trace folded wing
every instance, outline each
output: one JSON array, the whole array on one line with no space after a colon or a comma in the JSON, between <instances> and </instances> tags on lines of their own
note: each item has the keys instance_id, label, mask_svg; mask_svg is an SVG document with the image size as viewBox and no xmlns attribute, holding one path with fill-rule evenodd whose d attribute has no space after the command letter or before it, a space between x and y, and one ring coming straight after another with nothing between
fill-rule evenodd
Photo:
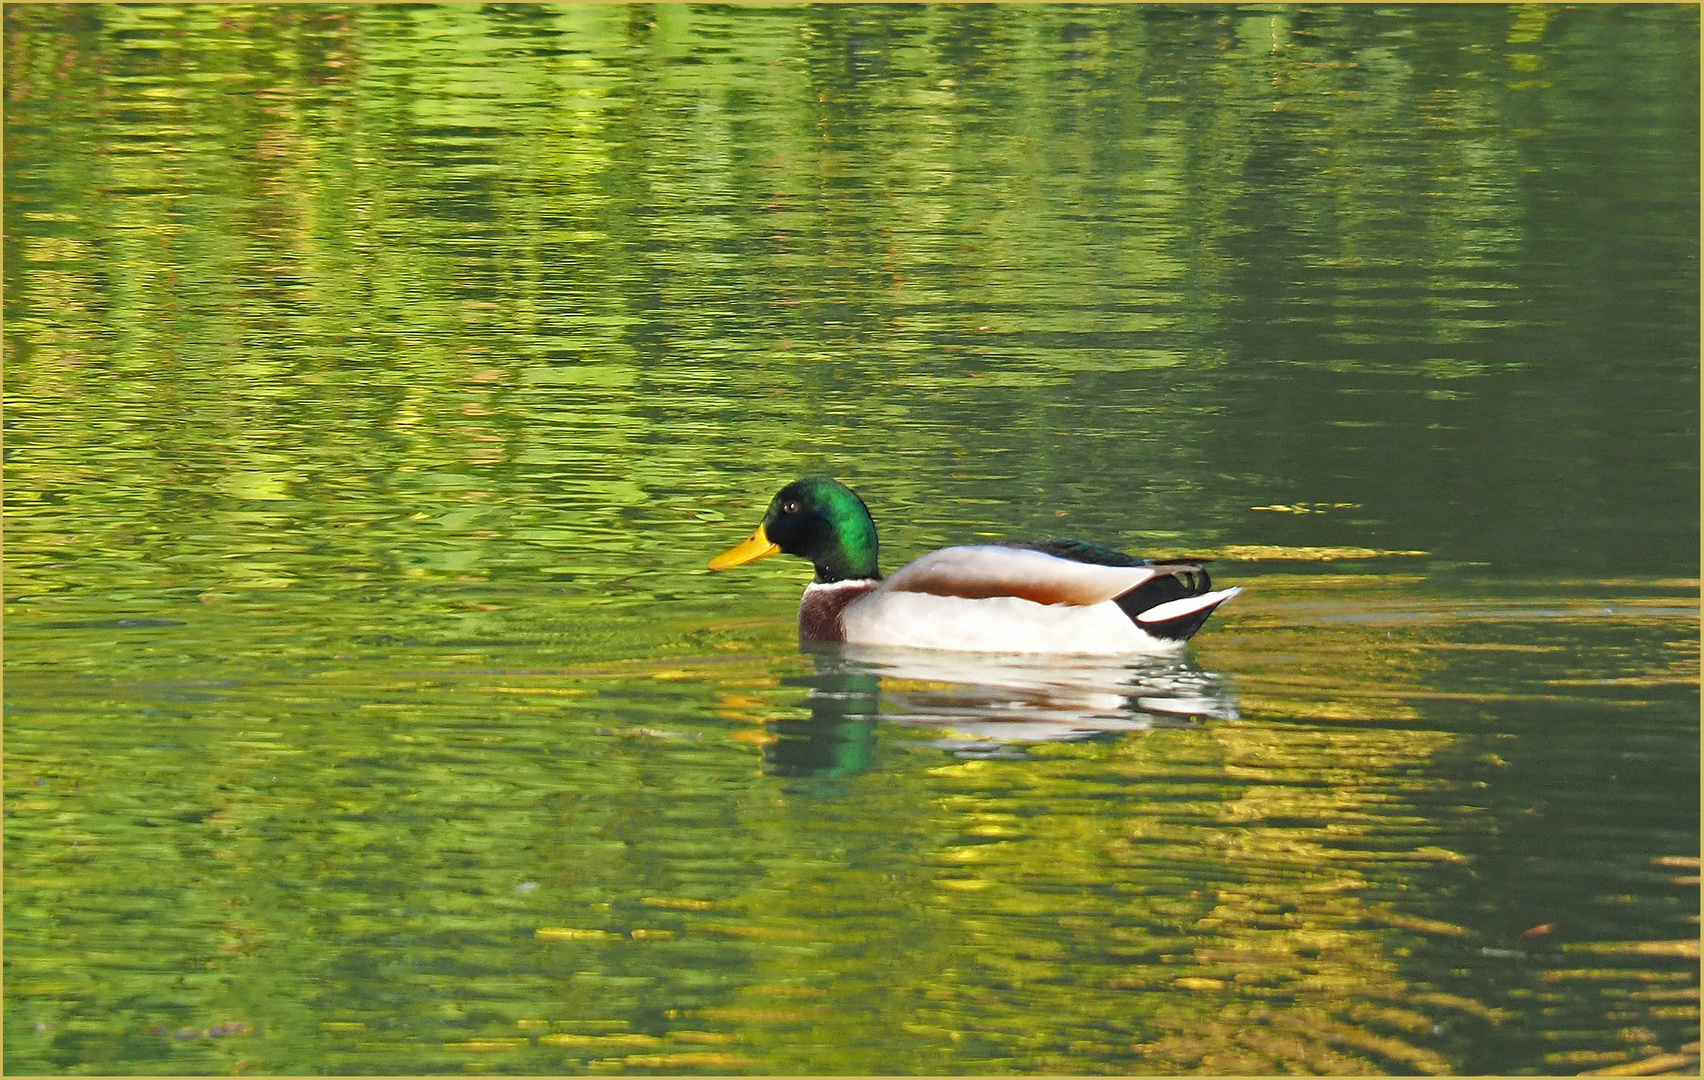
<instances>
[{"instance_id":1,"label":"folded wing","mask_svg":"<svg viewBox=\"0 0 1704 1080\"><path fill-rule=\"evenodd\" d=\"M1042 604L1091 605L1113 600L1146 584L1157 576L1172 574L1172 567L1102 565L1057 557L1041 551L1005 546L981 545L943 548L911 562L883 581L881 591L918 593L973 599L1016 597Z\"/></svg>"}]
</instances>

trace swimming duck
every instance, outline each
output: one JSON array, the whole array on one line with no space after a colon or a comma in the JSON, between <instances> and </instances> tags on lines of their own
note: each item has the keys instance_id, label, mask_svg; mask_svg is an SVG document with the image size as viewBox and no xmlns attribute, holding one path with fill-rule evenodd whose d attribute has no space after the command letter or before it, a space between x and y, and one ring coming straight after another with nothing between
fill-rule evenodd
<instances>
[{"instance_id":1,"label":"swimming duck","mask_svg":"<svg viewBox=\"0 0 1704 1080\"><path fill-rule=\"evenodd\" d=\"M849 487L826 477L806 477L777 492L752 537L709 561L710 570L720 571L783 552L812 562L816 574L800 601L799 627L802 640L990 652L1102 654L1178 652L1216 607L1242 590L1211 591L1210 577L1198 563L1148 561L1077 539L946 547L920 557L885 579L878 570L878 536L865 503Z\"/></svg>"}]
</instances>

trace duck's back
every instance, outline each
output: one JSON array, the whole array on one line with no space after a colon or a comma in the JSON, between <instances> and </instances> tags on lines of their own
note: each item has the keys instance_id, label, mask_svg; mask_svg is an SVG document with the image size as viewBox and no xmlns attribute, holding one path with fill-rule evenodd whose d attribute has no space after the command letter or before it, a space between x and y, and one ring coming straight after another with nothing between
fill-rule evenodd
<instances>
[{"instance_id":1,"label":"duck's back","mask_svg":"<svg viewBox=\"0 0 1704 1080\"><path fill-rule=\"evenodd\" d=\"M1114 565L1062 557L1033 546L1002 545L955 546L934 551L911 562L881 583L881 592L916 593L976 600L995 597L1016 597L1040 604L1089 605L1109 601L1138 587L1156 576L1154 568L1142 564Z\"/></svg>"}]
</instances>

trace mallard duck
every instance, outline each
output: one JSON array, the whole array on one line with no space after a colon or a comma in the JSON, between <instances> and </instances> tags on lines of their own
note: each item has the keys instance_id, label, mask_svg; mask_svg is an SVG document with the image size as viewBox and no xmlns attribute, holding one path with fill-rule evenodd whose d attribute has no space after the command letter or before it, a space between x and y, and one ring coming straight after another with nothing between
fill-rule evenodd
<instances>
[{"instance_id":1,"label":"mallard duck","mask_svg":"<svg viewBox=\"0 0 1704 1080\"><path fill-rule=\"evenodd\" d=\"M709 561L711 571L724 570L783 552L812 562L816 574L800 601L799 634L806 641L994 652L1101 654L1158 653L1178 651L1216 607L1241 591L1237 587L1213 592L1208 574L1197 562L1151 562L1080 540L1057 540L948 547L920 557L884 579L879 570L877 533L865 503L851 489L830 478L808 476L779 490L752 537Z\"/></svg>"}]
</instances>

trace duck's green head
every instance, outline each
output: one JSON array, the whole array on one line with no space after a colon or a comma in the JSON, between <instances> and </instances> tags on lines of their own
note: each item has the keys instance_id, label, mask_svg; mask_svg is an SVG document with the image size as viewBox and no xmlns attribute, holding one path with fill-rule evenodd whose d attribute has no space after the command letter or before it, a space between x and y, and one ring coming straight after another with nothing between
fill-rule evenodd
<instances>
[{"instance_id":1,"label":"duck's green head","mask_svg":"<svg viewBox=\"0 0 1704 1080\"><path fill-rule=\"evenodd\" d=\"M875 528L865 504L851 489L827 477L807 477L789 484L776 494L752 538L714 558L709 564L711 570L723 570L781 552L802 557L814 563L816 582L827 583L849 579L878 578L878 543Z\"/></svg>"}]
</instances>

